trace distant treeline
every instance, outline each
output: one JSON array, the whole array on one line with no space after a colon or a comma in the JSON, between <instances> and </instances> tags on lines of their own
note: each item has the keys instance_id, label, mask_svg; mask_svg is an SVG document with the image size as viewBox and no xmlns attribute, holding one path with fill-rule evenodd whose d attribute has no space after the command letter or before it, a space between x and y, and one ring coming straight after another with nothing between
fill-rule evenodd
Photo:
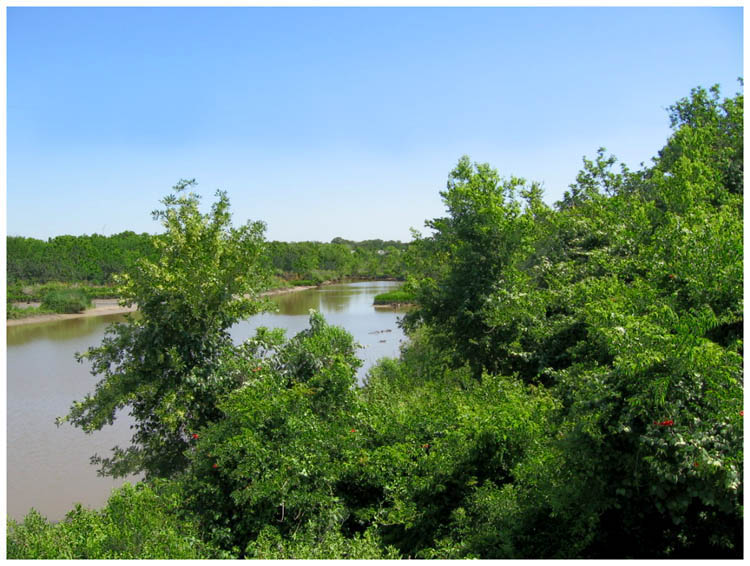
<instances>
[{"instance_id":1,"label":"distant treeline","mask_svg":"<svg viewBox=\"0 0 750 566\"><path fill-rule=\"evenodd\" d=\"M66 282L83 282L102 285L110 282L113 274L122 272L126 266L131 264L139 257L153 257L155 250L152 242L153 236L126 231L112 236L103 236L98 234L78 236L63 235L43 241L38 239L15 236L7 236L7 281L9 286L15 283L45 283L53 281Z\"/></svg>"},{"instance_id":2,"label":"distant treeline","mask_svg":"<svg viewBox=\"0 0 750 566\"><path fill-rule=\"evenodd\" d=\"M111 283L113 274L121 273L138 258L155 259L157 252L153 244L156 235L126 231L112 236L92 235L73 236L65 235L43 240L17 236L7 236L7 281L9 286L21 284L40 284L54 281L103 285ZM335 237L330 243L312 242L285 242L273 241L267 243L267 260L276 276L288 281L299 280L315 283L345 277L377 277L400 278L404 276L404 253L409 245L398 241L369 240L357 242Z\"/></svg>"},{"instance_id":3,"label":"distant treeline","mask_svg":"<svg viewBox=\"0 0 750 566\"><path fill-rule=\"evenodd\" d=\"M316 283L326 280L346 277L401 278L405 277L405 251L409 245L398 241L385 241L378 239L356 242L336 237L330 243L310 242L269 242L267 246L269 260L276 275L288 280L299 278L311 280Z\"/></svg>"}]
</instances>

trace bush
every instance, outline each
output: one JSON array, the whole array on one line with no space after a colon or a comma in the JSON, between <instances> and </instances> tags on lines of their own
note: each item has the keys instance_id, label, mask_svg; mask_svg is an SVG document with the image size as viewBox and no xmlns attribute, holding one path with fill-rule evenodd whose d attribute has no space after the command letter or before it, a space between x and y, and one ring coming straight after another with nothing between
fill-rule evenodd
<instances>
[{"instance_id":1,"label":"bush","mask_svg":"<svg viewBox=\"0 0 750 566\"><path fill-rule=\"evenodd\" d=\"M31 300L28 294L24 292L24 285L21 283L8 283L6 291L7 302L22 302Z\"/></svg>"},{"instance_id":2,"label":"bush","mask_svg":"<svg viewBox=\"0 0 750 566\"><path fill-rule=\"evenodd\" d=\"M45 294L42 300L42 308L46 309L59 313L78 313L83 311L91 306L92 302L89 296L84 290L77 288L53 290Z\"/></svg>"},{"instance_id":3,"label":"bush","mask_svg":"<svg viewBox=\"0 0 750 566\"><path fill-rule=\"evenodd\" d=\"M289 282L296 286L319 286L328 281L340 279L340 275L334 271L318 270L311 270L298 279Z\"/></svg>"},{"instance_id":4,"label":"bush","mask_svg":"<svg viewBox=\"0 0 750 566\"><path fill-rule=\"evenodd\" d=\"M446 360L434 360L444 368L438 371L432 364L425 376L423 355L433 347L420 337L407 347L399 361L383 360L371 370L367 386L360 391L362 404L356 427L367 438L360 442L360 452L351 461L344 480L346 500L357 521L375 521L384 544L393 545L402 555L417 558L523 558L523 549L516 546L513 528L518 518L518 497L514 479L521 469L535 465L545 452L557 403L544 389L526 386L515 378L484 375L480 380L473 379L469 368L446 369Z\"/></svg>"},{"instance_id":5,"label":"bush","mask_svg":"<svg viewBox=\"0 0 750 566\"><path fill-rule=\"evenodd\" d=\"M6 307L6 320L22 319L40 315L49 314L51 312L40 307L33 307L19 308L9 302Z\"/></svg>"},{"instance_id":6,"label":"bush","mask_svg":"<svg viewBox=\"0 0 750 566\"><path fill-rule=\"evenodd\" d=\"M346 455L354 450L357 440L353 417L355 374L361 362L354 356L355 348L351 336L342 329L327 325L321 315L313 314L310 319L311 327L285 343L278 333L263 329L247 345L246 356L226 360L222 371L247 375L245 386L231 393L220 405L223 418L196 433L185 485L191 507L201 518L204 536L225 548L266 557L270 547L259 536L271 524L288 545L281 555L295 555L294 547L325 539L334 547L342 543L357 545L355 541L340 541L341 525L349 515L336 492ZM309 537L303 534L314 526L316 535Z\"/></svg>"},{"instance_id":7,"label":"bush","mask_svg":"<svg viewBox=\"0 0 750 566\"><path fill-rule=\"evenodd\" d=\"M9 520L7 534L7 559L168 559L231 558L228 554L217 550L196 538L197 528L191 519L182 517L177 513L181 497L172 484L160 483L153 486L126 484L112 493L105 508L101 510L87 510L78 505L60 523L52 524L32 508L22 523Z\"/></svg>"}]
</instances>

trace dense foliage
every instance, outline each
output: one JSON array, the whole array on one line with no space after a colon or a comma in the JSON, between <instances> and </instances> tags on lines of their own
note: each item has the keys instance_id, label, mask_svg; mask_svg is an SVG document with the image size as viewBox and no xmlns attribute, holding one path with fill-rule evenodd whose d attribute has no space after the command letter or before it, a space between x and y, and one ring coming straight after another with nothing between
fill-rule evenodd
<instances>
[{"instance_id":1,"label":"dense foliage","mask_svg":"<svg viewBox=\"0 0 750 566\"><path fill-rule=\"evenodd\" d=\"M349 511L339 492L350 459L356 456L358 441L355 426L356 395L354 389L356 369L362 363L355 357L355 346L350 335L342 329L327 325L321 315L313 313L310 319L310 328L288 341L282 341L280 333L261 330L255 339L246 344L243 358L235 359L228 371L250 377L243 387L230 394L220 405L224 418L201 432L191 456L192 464L184 480L192 493L186 504L201 517L205 538L249 556L266 556L269 550L262 541L279 539L291 541L344 539L346 557L364 542L377 540L377 532L362 533L364 539L350 540L339 530Z\"/></svg>"},{"instance_id":2,"label":"dense foliage","mask_svg":"<svg viewBox=\"0 0 750 566\"><path fill-rule=\"evenodd\" d=\"M83 282L99 284L110 283L112 275L122 272L126 266L132 265L138 258L145 257L155 260L156 250L153 245L153 237L147 234L137 234L133 232L124 232L107 237L98 234L79 236L58 236L47 241L17 236L7 236L7 278L9 287L19 282L32 283L43 283L51 281L70 282Z\"/></svg>"},{"instance_id":3,"label":"dense foliage","mask_svg":"<svg viewBox=\"0 0 750 566\"><path fill-rule=\"evenodd\" d=\"M410 304L414 302L415 298L413 294L406 290L399 288L397 290L379 294L374 297L373 301L375 305L397 305Z\"/></svg>"},{"instance_id":4,"label":"dense foliage","mask_svg":"<svg viewBox=\"0 0 750 566\"><path fill-rule=\"evenodd\" d=\"M268 256L275 274L287 280L303 279L312 284L318 284L324 281L352 277L377 279L388 278L403 278L405 274L405 252L409 245L400 242L376 240L355 242L335 237L331 243L307 242L268 242Z\"/></svg>"},{"instance_id":5,"label":"dense foliage","mask_svg":"<svg viewBox=\"0 0 750 566\"><path fill-rule=\"evenodd\" d=\"M114 276L126 272L141 258L156 262L159 255L158 236L125 232L107 237L96 234L89 236L59 236L46 241L16 236L7 236L7 301L39 300L47 285L74 284L85 285L86 291L95 296L112 296ZM403 278L405 274L405 254L408 244L394 241L370 240L358 242L335 238L331 243L311 242L268 242L264 250L266 260L276 279L272 284L317 285L326 281L347 278Z\"/></svg>"},{"instance_id":6,"label":"dense foliage","mask_svg":"<svg viewBox=\"0 0 750 566\"><path fill-rule=\"evenodd\" d=\"M118 278L123 305L138 304L139 316L109 327L101 345L78 356L91 362L92 374L103 376L94 393L74 404L64 419L90 433L112 423L118 411L127 408L136 421L132 445L124 449L115 448L111 458L97 458L104 472L117 476L144 470L148 476L168 476L186 466L185 450L190 446L190 433L218 417L216 401L239 384L217 375L223 357L233 350L229 329L234 323L261 310L265 305L258 297L259 291L267 286L267 274L262 268L263 233L265 228L262 222L248 222L238 228L232 228L228 197L220 190L209 214L202 214L198 209L199 197L194 193L183 194L195 182L183 180L162 202L165 208L154 212L154 217L162 221L166 232L156 241L160 252L158 261L141 258L129 272Z\"/></svg>"},{"instance_id":7,"label":"dense foliage","mask_svg":"<svg viewBox=\"0 0 750 566\"><path fill-rule=\"evenodd\" d=\"M81 312L92 305L91 299L82 289L70 288L72 289L52 290L46 293L42 298L41 307L59 313L76 313Z\"/></svg>"},{"instance_id":8,"label":"dense foliage","mask_svg":"<svg viewBox=\"0 0 750 566\"><path fill-rule=\"evenodd\" d=\"M403 257L410 272L406 288L418 301L404 321L411 337L398 360L383 360L371 370L365 387L355 388L356 346L348 333L311 312L310 328L287 340L280 331L264 329L241 346L205 350L205 364L150 365L149 383L169 401L136 415L141 424L179 414L185 437L178 450L154 443L152 451L180 461L179 468L150 467L152 474L171 477L164 485L179 495L180 522L203 546L204 557L219 549L234 557L287 558L737 558L743 556L743 231L742 94L723 100L715 89L697 89L669 110L674 132L651 166L630 172L602 149L584 167L564 197L554 208L543 203L540 185L517 178L504 179L488 165L461 158L442 193L448 215L428 222L433 234L417 238ZM198 325L181 328L171 346L141 342L141 356L171 356L196 336ZM9 531L9 548L31 538L48 541L35 516ZM162 319L175 309L199 309L194 295L160 295ZM109 361L130 342L109 341L93 357ZM68 553L68 537L49 543ZM191 396L211 387L211 396ZM196 245L180 250L190 257Z\"/></svg>"},{"instance_id":9,"label":"dense foliage","mask_svg":"<svg viewBox=\"0 0 750 566\"><path fill-rule=\"evenodd\" d=\"M462 158L443 195L451 216L428 223L437 232L415 246L431 259L411 282L421 308L407 315L410 327L426 326L456 366L467 362L478 380L485 372L516 376L527 384L545 387L559 402L547 464L538 468L519 523L537 535L516 553L531 556L736 556L741 552L742 502L743 310L741 152L742 96L720 101L717 90L698 89L670 109L674 133L651 167L637 173L613 171L615 160L600 151L595 161L584 160L584 168L556 211L542 204L533 185L521 189L519 200L512 189L525 186L520 180L502 181L487 165L474 165Z\"/></svg>"},{"instance_id":10,"label":"dense foliage","mask_svg":"<svg viewBox=\"0 0 750 566\"><path fill-rule=\"evenodd\" d=\"M8 524L7 559L155 559L169 557L174 559L209 558L230 558L230 554L203 542L197 536L197 525L184 517L180 510L182 498L173 485L162 483L150 485L141 483L134 487L127 484L113 492L103 510L87 510L78 505L60 523L52 524L32 510L20 524L11 520Z\"/></svg>"}]
</instances>

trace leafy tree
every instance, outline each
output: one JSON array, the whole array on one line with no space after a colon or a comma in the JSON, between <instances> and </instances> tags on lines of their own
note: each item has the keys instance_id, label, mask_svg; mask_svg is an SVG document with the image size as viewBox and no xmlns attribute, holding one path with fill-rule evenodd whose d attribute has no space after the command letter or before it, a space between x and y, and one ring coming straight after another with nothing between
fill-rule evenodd
<instances>
[{"instance_id":1,"label":"leafy tree","mask_svg":"<svg viewBox=\"0 0 750 566\"><path fill-rule=\"evenodd\" d=\"M123 271L141 257L147 257L154 260L156 256L152 236L148 234L136 234L131 231L106 237L97 234L78 236L58 236L47 241L11 236L7 237L7 272L9 284L25 283L43 283L55 281L61 282L106 284L111 282L112 275Z\"/></svg>"},{"instance_id":2,"label":"leafy tree","mask_svg":"<svg viewBox=\"0 0 750 566\"><path fill-rule=\"evenodd\" d=\"M127 231L107 237L98 234L75 236L58 236L47 241L11 236L7 238L7 266L9 289L8 300L20 300L15 297L25 285L58 282L110 285L114 275L122 273L143 257L157 262L159 252L154 243L158 236ZM269 263L275 275L286 280L309 280L318 283L347 277L354 274L364 277L404 277L404 268L400 261L402 253L409 245L398 242L385 242L378 240L355 242L340 240L347 243L293 242L267 242L265 261Z\"/></svg>"},{"instance_id":3,"label":"leafy tree","mask_svg":"<svg viewBox=\"0 0 750 566\"><path fill-rule=\"evenodd\" d=\"M17 281L30 280L28 281L38 280L43 277L44 263L43 259L45 246L45 242L31 238L7 236L7 277L9 285Z\"/></svg>"},{"instance_id":4,"label":"leafy tree","mask_svg":"<svg viewBox=\"0 0 750 566\"><path fill-rule=\"evenodd\" d=\"M660 169L667 171L676 165L682 157L695 161L698 156L717 172L719 184L730 193L742 194L744 188L743 179L743 152L744 148L743 119L744 97L740 92L735 97L721 99L719 86L715 85L707 90L699 86L692 90L690 96L682 99L670 107L670 123L675 132L667 145L659 153L657 164Z\"/></svg>"},{"instance_id":5,"label":"leafy tree","mask_svg":"<svg viewBox=\"0 0 750 566\"><path fill-rule=\"evenodd\" d=\"M169 476L184 468L187 462L184 452L192 443L191 434L220 416L217 400L242 383L234 378L224 379L215 371L225 353L233 348L228 330L236 322L261 310L265 304L257 297L266 284L266 271L261 263L264 226L261 222L249 222L237 228L232 227L227 194L219 191L209 214L199 212L199 195L185 192L195 181L180 181L162 202L165 208L152 214L161 221L166 231L155 241L160 254L155 262L143 257L118 280L123 305L137 304L140 315L110 326L101 344L78 356L92 363L92 374L102 376L94 393L73 404L69 414L62 419L91 432L113 422L119 410L128 409L135 420L135 431L131 445L125 449L115 447L111 458L94 457L104 474L120 476L136 471L145 471L146 476Z\"/></svg>"},{"instance_id":6,"label":"leafy tree","mask_svg":"<svg viewBox=\"0 0 750 566\"><path fill-rule=\"evenodd\" d=\"M240 355L227 360L216 372L232 380L245 380L245 386L231 393L219 406L222 418L200 430L194 451L190 452L191 466L184 479L190 508L202 517L205 536L226 548L261 556L269 554L262 543L252 544L271 526L284 538L305 533L319 539L339 538L341 525L348 513L336 491L343 464L357 442L353 422L355 374L361 363L356 357L352 337L343 329L327 325L322 315L312 312L309 328L286 342L280 332L260 329L256 337L245 344Z\"/></svg>"},{"instance_id":7,"label":"leafy tree","mask_svg":"<svg viewBox=\"0 0 750 566\"><path fill-rule=\"evenodd\" d=\"M446 191L440 192L450 216L429 221L425 224L434 231L434 235L414 243L416 255L430 253L429 262L422 262L423 271L411 283L421 308L405 317L408 329L427 323L442 337L443 347L455 349L457 366L469 362L477 378L484 369L493 372L498 370L497 338L483 318L488 297L505 283L504 278L531 252L530 244L534 236L536 216L545 214L539 186L516 177L504 180L487 164L472 164L465 155L450 174ZM519 195L528 202L523 208Z\"/></svg>"},{"instance_id":8,"label":"leafy tree","mask_svg":"<svg viewBox=\"0 0 750 566\"><path fill-rule=\"evenodd\" d=\"M571 207L604 194L611 196L622 191L626 184L629 174L628 168L621 163L621 173L613 173L612 168L617 162L616 157L612 155L605 157L606 148L601 147L597 151L597 156L593 161L583 157L584 168L576 175L576 183L569 185L570 191L566 191L562 200L558 204L559 208L563 209Z\"/></svg>"},{"instance_id":9,"label":"leafy tree","mask_svg":"<svg viewBox=\"0 0 750 566\"><path fill-rule=\"evenodd\" d=\"M325 270L334 271L344 274L350 274L351 255L349 246L341 244L331 243L321 245L319 253L320 259L320 267Z\"/></svg>"}]
</instances>

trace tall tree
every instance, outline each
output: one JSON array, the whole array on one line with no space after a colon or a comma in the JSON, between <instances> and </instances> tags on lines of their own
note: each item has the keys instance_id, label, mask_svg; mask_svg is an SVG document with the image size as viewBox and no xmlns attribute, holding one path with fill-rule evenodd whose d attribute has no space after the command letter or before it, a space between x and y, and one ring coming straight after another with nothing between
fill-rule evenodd
<instances>
[{"instance_id":1,"label":"tall tree","mask_svg":"<svg viewBox=\"0 0 750 566\"><path fill-rule=\"evenodd\" d=\"M514 266L529 254L535 228L534 218L547 208L541 201L541 189L537 183L530 183L520 178L503 179L487 164L474 164L464 155L450 174L446 191L440 192L449 216L426 221L426 225L435 232L431 237L416 240L413 255L432 258L421 262L421 271L411 283L416 292L419 308L405 316L408 329L425 323L434 330L441 344L455 352L457 365L468 362L477 377L485 370L498 371L496 350L498 337L484 319L489 296L503 284L503 277L515 273Z\"/></svg>"},{"instance_id":2,"label":"tall tree","mask_svg":"<svg viewBox=\"0 0 750 566\"><path fill-rule=\"evenodd\" d=\"M192 432L218 417L217 401L220 397L238 386L240 378L215 372L222 355L233 348L228 330L234 323L263 309L265 304L258 295L267 283L267 271L262 261L265 225L261 222L249 222L237 228L232 227L228 196L220 190L209 214L200 213L198 194L184 192L196 182L181 180L161 202L165 208L153 212L154 219L162 221L165 231L155 242L160 252L156 261L143 258L118 279L123 305L137 304L140 315L110 326L101 344L78 356L79 361L90 360L92 374L102 376L94 393L73 404L68 415L61 419L92 433L113 422L118 411L128 409L135 420L135 432L130 447L115 447L110 458L95 456L92 460L101 465L100 474L119 476L142 470L149 476L169 476L186 465L184 451L193 441Z\"/></svg>"}]
</instances>

